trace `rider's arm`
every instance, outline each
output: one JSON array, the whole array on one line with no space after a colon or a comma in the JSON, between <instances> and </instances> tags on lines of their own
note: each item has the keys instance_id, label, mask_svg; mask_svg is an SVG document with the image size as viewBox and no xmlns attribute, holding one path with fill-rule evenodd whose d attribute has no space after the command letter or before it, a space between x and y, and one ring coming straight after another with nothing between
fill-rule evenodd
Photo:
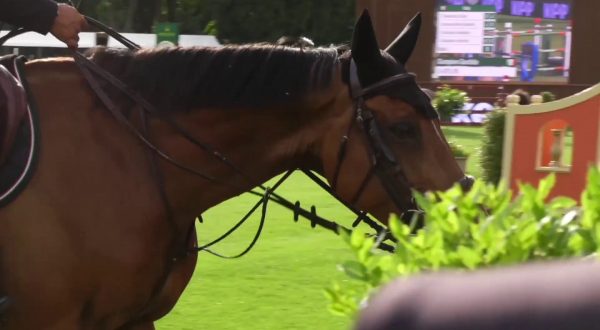
<instances>
[{"instance_id":1,"label":"rider's arm","mask_svg":"<svg viewBox=\"0 0 600 330\"><path fill-rule=\"evenodd\" d=\"M0 21L4 21L16 26L21 27L44 34L50 32L57 38L65 43L71 48L76 49L79 39L78 35L85 26L86 22L84 16L79 13L77 9L65 4L58 4L51 0L0 0Z\"/></svg>"},{"instance_id":2,"label":"rider's arm","mask_svg":"<svg viewBox=\"0 0 600 330\"><path fill-rule=\"evenodd\" d=\"M3 21L15 26L21 27L44 34L50 32L53 26L55 19L58 14L58 7L57 3L51 0L0 0L0 21Z\"/></svg>"}]
</instances>

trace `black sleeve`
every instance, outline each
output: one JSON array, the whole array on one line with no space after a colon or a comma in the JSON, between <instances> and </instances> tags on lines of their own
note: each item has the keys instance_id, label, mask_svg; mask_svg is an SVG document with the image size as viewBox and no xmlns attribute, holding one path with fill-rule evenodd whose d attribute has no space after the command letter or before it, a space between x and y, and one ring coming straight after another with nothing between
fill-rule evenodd
<instances>
[{"instance_id":1,"label":"black sleeve","mask_svg":"<svg viewBox=\"0 0 600 330\"><path fill-rule=\"evenodd\" d=\"M21 27L44 34L49 32L57 15L58 4L51 0L0 0L0 20L15 26Z\"/></svg>"}]
</instances>

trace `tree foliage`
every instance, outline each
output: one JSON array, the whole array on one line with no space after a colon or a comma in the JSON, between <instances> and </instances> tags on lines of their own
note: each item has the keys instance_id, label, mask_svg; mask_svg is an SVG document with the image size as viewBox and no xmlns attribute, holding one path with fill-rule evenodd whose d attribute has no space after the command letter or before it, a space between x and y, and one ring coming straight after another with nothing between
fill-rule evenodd
<instances>
[{"instance_id":1,"label":"tree foliage","mask_svg":"<svg viewBox=\"0 0 600 330\"><path fill-rule=\"evenodd\" d=\"M129 32L148 33L152 31L153 23L161 21L180 22L180 32L187 34L202 34L206 31L216 32L219 39L225 43L240 43L274 41L284 35L305 36L314 40L317 45L347 43L350 39L355 18L355 2L351 0L330 0L326 1L314 0L297 1L293 0L155 0L148 1L133 0L82 0L80 7L82 12L103 21L120 31Z\"/></svg>"}]
</instances>

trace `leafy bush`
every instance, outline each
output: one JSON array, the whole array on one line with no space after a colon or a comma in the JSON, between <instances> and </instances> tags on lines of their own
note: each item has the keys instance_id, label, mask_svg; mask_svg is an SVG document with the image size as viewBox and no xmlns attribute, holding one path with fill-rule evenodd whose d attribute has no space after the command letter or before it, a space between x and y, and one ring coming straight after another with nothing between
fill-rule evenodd
<instances>
[{"instance_id":1,"label":"leafy bush","mask_svg":"<svg viewBox=\"0 0 600 330\"><path fill-rule=\"evenodd\" d=\"M451 150L454 157L465 158L467 158L470 154L462 145L458 144L453 141L448 141Z\"/></svg>"},{"instance_id":2,"label":"leafy bush","mask_svg":"<svg viewBox=\"0 0 600 330\"><path fill-rule=\"evenodd\" d=\"M495 110L489 114L484 125L484 134L481 152L480 164L482 169L483 180L490 183L496 184L500 181L502 168L504 130L506 114L504 110Z\"/></svg>"},{"instance_id":3,"label":"leafy bush","mask_svg":"<svg viewBox=\"0 0 600 330\"><path fill-rule=\"evenodd\" d=\"M438 112L440 116L443 121L449 121L453 116L461 111L466 103L470 101L470 100L466 93L460 90L451 88L447 85L442 85L438 90L434 99L432 103Z\"/></svg>"},{"instance_id":4,"label":"leafy bush","mask_svg":"<svg viewBox=\"0 0 600 330\"><path fill-rule=\"evenodd\" d=\"M208 22L203 30L203 33L207 35L217 36L218 34L218 30L217 21L213 20L212 20Z\"/></svg>"},{"instance_id":5,"label":"leafy bush","mask_svg":"<svg viewBox=\"0 0 600 330\"><path fill-rule=\"evenodd\" d=\"M352 285L345 282L344 286L337 284L325 291L331 302L331 312L351 317L355 315L361 305L375 289L396 277L409 275L446 268L470 270L495 265L507 265L542 259L591 256L600 252L600 172L594 167L588 174L588 185L582 196L581 208L571 198L559 197L546 201L555 181L555 176L551 175L540 182L537 189L529 185L520 185L520 194L515 200L505 185L496 186L478 181L469 193L463 193L460 187L456 186L446 192L421 194L415 193L416 198L424 213L426 226L415 233L410 225L406 225L395 217L390 219L390 226L393 236L397 239L396 252L392 254L385 254L374 249L376 242L358 231L343 236L355 254L356 260L346 261L339 267L352 280Z\"/></svg>"},{"instance_id":6,"label":"leafy bush","mask_svg":"<svg viewBox=\"0 0 600 330\"><path fill-rule=\"evenodd\" d=\"M551 102L556 100L556 95L549 91L545 91L540 93L541 97L542 95L542 102L544 103Z\"/></svg>"}]
</instances>

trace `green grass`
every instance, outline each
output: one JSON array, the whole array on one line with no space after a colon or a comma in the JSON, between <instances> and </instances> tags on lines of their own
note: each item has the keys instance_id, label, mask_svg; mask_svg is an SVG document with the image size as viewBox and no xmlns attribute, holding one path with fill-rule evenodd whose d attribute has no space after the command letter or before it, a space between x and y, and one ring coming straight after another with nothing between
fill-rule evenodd
<instances>
[{"instance_id":1,"label":"green grass","mask_svg":"<svg viewBox=\"0 0 600 330\"><path fill-rule=\"evenodd\" d=\"M156 324L158 330L192 330L201 329L220 330L231 329L254 330L289 329L347 329L351 326L345 318L334 316L327 310L327 301L322 290L336 280L346 280L336 268L336 264L350 257L350 252L340 238L322 229L311 229L308 221L304 220L294 223L290 212L274 204L270 204L264 231L256 246L248 255L236 260L223 260L204 253L200 255L194 276L174 310ZM297 172L277 191L289 199L302 201L305 207L315 204L320 215L341 221L348 225L354 220L353 215L302 174ZM200 242L208 242L228 229L244 215L256 201L257 197L246 194L214 207L204 214L205 223L197 226ZM251 240L255 232L259 218L258 212L236 233L213 248L216 252L234 254L243 250ZM474 152L481 140L482 129L469 127L444 127L446 136ZM478 153L474 153L469 157L467 171L475 175L480 172L477 165Z\"/></svg>"},{"instance_id":2,"label":"green grass","mask_svg":"<svg viewBox=\"0 0 600 330\"><path fill-rule=\"evenodd\" d=\"M338 262L350 256L350 252L342 241L332 233L321 229L311 229L308 221L304 220L294 223L291 212L271 203L263 233L254 249L247 256L234 260L224 260L204 253L200 255L195 274L175 309L157 324L157 329L332 329L344 329L350 327L345 319L331 315L327 309L327 302L322 289L331 284L333 280L343 278L336 268ZM314 201L321 216L353 220L352 215L341 207L319 187L312 183L302 173L296 173L277 191L290 199L303 201L308 208ZM206 242L218 236L244 215L256 201L257 197L246 194L221 204L205 213L205 223L196 226L201 241ZM235 254L243 250L251 240L257 227L259 216L258 212L240 230L213 249L221 253Z\"/></svg>"},{"instance_id":3,"label":"green grass","mask_svg":"<svg viewBox=\"0 0 600 330\"><path fill-rule=\"evenodd\" d=\"M463 146L466 150L470 152L470 155L467 160L466 172L476 177L481 177L482 171L480 167L480 153L482 137L484 133L483 127L457 126L444 126L443 130L446 137L449 141L453 141L458 144Z\"/></svg>"}]
</instances>

